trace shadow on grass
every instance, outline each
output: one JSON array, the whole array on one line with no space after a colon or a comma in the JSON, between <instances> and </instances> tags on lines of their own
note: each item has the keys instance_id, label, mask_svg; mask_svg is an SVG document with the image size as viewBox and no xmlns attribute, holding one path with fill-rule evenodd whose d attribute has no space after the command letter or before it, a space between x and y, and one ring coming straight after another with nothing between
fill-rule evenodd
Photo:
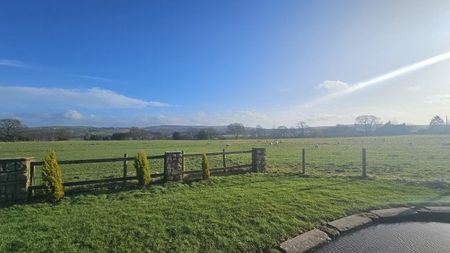
<instances>
[{"instance_id":1,"label":"shadow on grass","mask_svg":"<svg viewBox=\"0 0 450 253\"><path fill-rule=\"evenodd\" d=\"M129 192L137 190L148 189L152 187L157 185L161 186L165 184L162 180L154 182L149 186L143 188L132 182L122 183L116 183L96 184L83 186L71 187L65 187L65 197L71 197L81 195L91 195L93 196L107 194L112 194L124 192ZM12 206L21 205L25 205L43 203L50 203L57 204L57 202L53 202L48 198L43 190L35 190L34 196L30 197L26 200L18 202L11 202L0 205L0 209L7 208Z\"/></svg>"},{"instance_id":2,"label":"shadow on grass","mask_svg":"<svg viewBox=\"0 0 450 253\"><path fill-rule=\"evenodd\" d=\"M162 178L154 180L149 186L143 187L138 187L137 182L131 181L123 183L112 183L92 184L81 186L65 186L65 197L70 197L82 195L89 195L94 196L98 195L111 194L135 191L138 190L152 190L156 186L165 187L170 188L174 186L179 186L183 184L191 186L197 183L205 182L209 182L209 180L204 181L201 177L197 178L193 177L195 178L190 178L181 182L165 182ZM11 202L0 204L0 209L7 208L16 205L23 205L43 203L50 203L57 204L57 202L52 202L46 195L45 191L42 189L35 189L32 197L30 197L26 200L18 202ZM237 173L235 172L228 175L220 175L220 177L225 177L241 175L251 173Z\"/></svg>"},{"instance_id":3,"label":"shadow on grass","mask_svg":"<svg viewBox=\"0 0 450 253\"><path fill-rule=\"evenodd\" d=\"M288 181L297 178L317 180L324 179L336 179L336 182L325 184L322 181L312 185L309 181L309 185L302 188L296 188L300 191L311 191L319 189L329 189L338 186L360 181L371 181L375 178L368 177L364 178L360 176L331 176L309 175L297 172L279 173L267 172L269 173L248 173L237 175L230 175L216 176L211 180L202 180L202 178L191 178L187 181L181 183L173 182L166 182L162 179L152 182L151 185L143 188L139 187L136 182L116 183L112 183L71 187L66 187L65 197L71 197L81 195L89 195L93 196L107 194L111 194L141 190L152 190L155 186L171 188L172 186L189 185L187 186L209 185L213 186L219 184L223 187L253 187L258 184L264 183L271 181L275 178L284 178ZM6 208L15 205L21 205L41 203L51 203L45 195L44 190L36 190L34 196L27 201L12 203L0 206L0 208ZM450 196L450 191L425 201L430 202L436 201L446 196ZM223 180L229 177L236 177L236 180ZM281 183L284 181L279 181L276 183ZM217 181L213 179L218 179Z\"/></svg>"},{"instance_id":4,"label":"shadow on grass","mask_svg":"<svg viewBox=\"0 0 450 253\"><path fill-rule=\"evenodd\" d=\"M430 204L436 204L436 202L437 202L443 199L443 198L450 197L450 191L447 191L442 193L437 196L428 199L423 202L423 205ZM450 201L450 198L449 199Z\"/></svg>"}]
</instances>

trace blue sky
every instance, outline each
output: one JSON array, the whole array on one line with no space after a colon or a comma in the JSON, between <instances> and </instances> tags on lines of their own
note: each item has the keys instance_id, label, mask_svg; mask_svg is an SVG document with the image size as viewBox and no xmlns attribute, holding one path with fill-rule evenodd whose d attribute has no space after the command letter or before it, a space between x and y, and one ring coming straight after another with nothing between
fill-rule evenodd
<instances>
[{"instance_id":1,"label":"blue sky","mask_svg":"<svg viewBox=\"0 0 450 253\"><path fill-rule=\"evenodd\" d=\"M136 126L169 124L221 125L239 121L249 126L261 125L267 127L283 125L292 126L301 120L313 125L333 125L339 123L351 123L358 114L375 114L383 121L390 120L425 125L434 114L450 114L450 56L446 55L450 50L450 1L232 1L43 1L16 1L0 1L0 118L17 117L29 126L52 125ZM424 66L377 81L378 77L424 61ZM375 83L356 89L357 85L375 79ZM444 57L438 61L426 60L439 55Z\"/></svg>"}]
</instances>

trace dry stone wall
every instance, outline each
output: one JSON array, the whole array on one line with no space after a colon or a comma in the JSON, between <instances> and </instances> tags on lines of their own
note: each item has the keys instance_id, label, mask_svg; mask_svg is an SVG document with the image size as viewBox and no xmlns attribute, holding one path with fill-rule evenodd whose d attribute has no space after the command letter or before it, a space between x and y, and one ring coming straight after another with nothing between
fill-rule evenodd
<instances>
[{"instance_id":1,"label":"dry stone wall","mask_svg":"<svg viewBox=\"0 0 450 253\"><path fill-rule=\"evenodd\" d=\"M22 201L27 199L28 195L28 188L30 185L30 165L32 161L32 158L18 158L14 159L0 159L0 207L8 204Z\"/></svg>"},{"instance_id":2,"label":"dry stone wall","mask_svg":"<svg viewBox=\"0 0 450 253\"><path fill-rule=\"evenodd\" d=\"M265 172L266 170L266 161L265 157L266 153L266 149L264 148L253 148L252 151L252 168L254 172Z\"/></svg>"},{"instance_id":3,"label":"dry stone wall","mask_svg":"<svg viewBox=\"0 0 450 253\"><path fill-rule=\"evenodd\" d=\"M183 179L182 168L183 159L182 152L167 152L166 151L165 156L164 177L165 181L180 181Z\"/></svg>"}]
</instances>

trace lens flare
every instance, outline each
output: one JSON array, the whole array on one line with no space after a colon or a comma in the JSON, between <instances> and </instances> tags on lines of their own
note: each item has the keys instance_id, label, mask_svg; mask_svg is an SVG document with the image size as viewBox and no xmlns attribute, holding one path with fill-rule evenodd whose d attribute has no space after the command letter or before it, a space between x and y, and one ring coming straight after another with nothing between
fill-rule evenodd
<instances>
[{"instance_id":1,"label":"lens flare","mask_svg":"<svg viewBox=\"0 0 450 253\"><path fill-rule=\"evenodd\" d=\"M404 67L387 73L376 77L369 80L358 83L352 85L348 88L328 95L322 97L316 100L309 105L316 105L325 102L325 101L343 96L371 86L382 83L384 81L415 71L429 66L446 60L450 59L450 52L446 52L448 53L441 54L427 59Z\"/></svg>"}]
</instances>

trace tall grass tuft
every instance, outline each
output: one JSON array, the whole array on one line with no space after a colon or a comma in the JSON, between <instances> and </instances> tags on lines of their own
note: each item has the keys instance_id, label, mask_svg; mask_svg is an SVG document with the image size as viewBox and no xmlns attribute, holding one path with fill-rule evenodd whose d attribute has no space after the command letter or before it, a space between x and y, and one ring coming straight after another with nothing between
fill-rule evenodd
<instances>
[{"instance_id":1,"label":"tall grass tuft","mask_svg":"<svg viewBox=\"0 0 450 253\"><path fill-rule=\"evenodd\" d=\"M56 151L51 150L44 159L44 163L42 171L42 178L46 189L47 195L48 193L50 199L54 201L60 201L64 196L64 189L62 181L62 176L60 167L57 161Z\"/></svg>"},{"instance_id":2,"label":"tall grass tuft","mask_svg":"<svg viewBox=\"0 0 450 253\"><path fill-rule=\"evenodd\" d=\"M145 151L139 151L136 158L134 164L135 167L139 185L142 187L146 186L146 185L150 184L151 180L151 176L149 160L147 159L147 155Z\"/></svg>"},{"instance_id":3,"label":"tall grass tuft","mask_svg":"<svg viewBox=\"0 0 450 253\"><path fill-rule=\"evenodd\" d=\"M206 154L203 154L202 159L202 167L203 175L203 179L205 179L205 180L210 178L211 174L210 167L208 160L208 158Z\"/></svg>"}]
</instances>

